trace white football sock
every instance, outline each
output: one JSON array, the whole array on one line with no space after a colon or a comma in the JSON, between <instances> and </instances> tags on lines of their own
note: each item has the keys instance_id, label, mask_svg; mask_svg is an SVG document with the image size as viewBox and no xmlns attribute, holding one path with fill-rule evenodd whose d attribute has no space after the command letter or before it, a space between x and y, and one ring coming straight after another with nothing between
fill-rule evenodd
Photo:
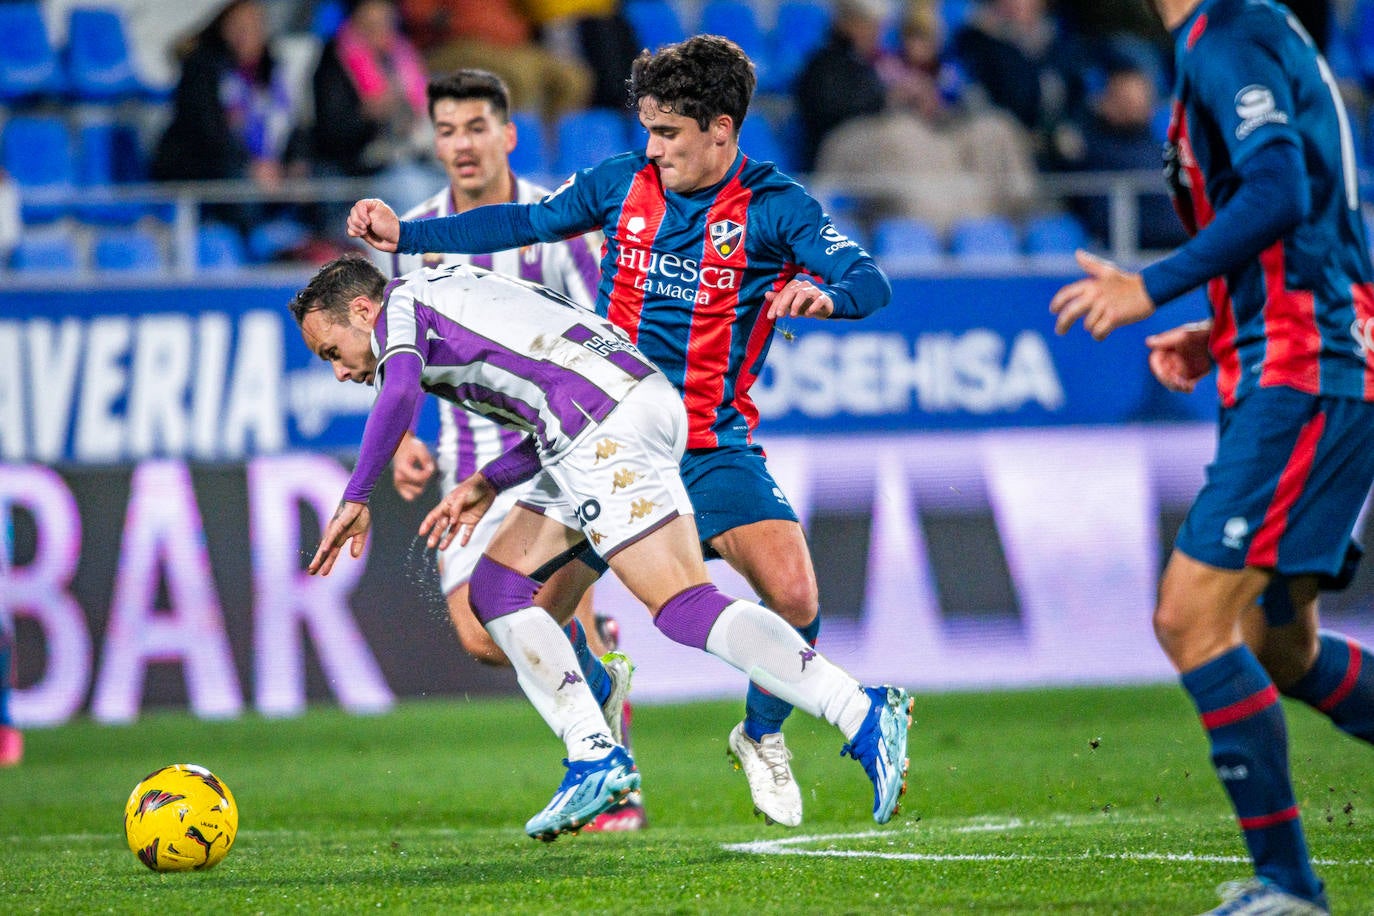
<instances>
[{"instance_id":1,"label":"white football sock","mask_svg":"<svg viewBox=\"0 0 1374 916\"><path fill-rule=\"evenodd\" d=\"M857 681L806 643L793 627L776 614L758 605L736 599L723 610L711 629L706 642L706 650L747 674L754 682L776 696L837 726L851 740L861 726L871 704Z\"/></svg>"},{"instance_id":2,"label":"white football sock","mask_svg":"<svg viewBox=\"0 0 1374 916\"><path fill-rule=\"evenodd\" d=\"M497 618L486 624L487 630L512 663L522 690L547 724L567 746L569 761L603 758L614 745L600 708L584 679L575 653L566 635L545 609L530 607Z\"/></svg>"}]
</instances>

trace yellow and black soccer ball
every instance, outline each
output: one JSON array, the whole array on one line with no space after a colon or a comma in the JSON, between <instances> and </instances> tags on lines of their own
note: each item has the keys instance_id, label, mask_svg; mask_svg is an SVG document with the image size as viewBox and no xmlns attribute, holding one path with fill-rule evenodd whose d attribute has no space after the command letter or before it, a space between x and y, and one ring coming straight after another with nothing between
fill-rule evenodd
<instances>
[{"instance_id":1,"label":"yellow and black soccer ball","mask_svg":"<svg viewBox=\"0 0 1374 916\"><path fill-rule=\"evenodd\" d=\"M148 868L159 872L209 869L223 860L233 845L238 826L238 808L228 787L207 768L191 764L177 764L162 768L150 774L135 786L125 806L124 825L128 846Z\"/></svg>"}]
</instances>

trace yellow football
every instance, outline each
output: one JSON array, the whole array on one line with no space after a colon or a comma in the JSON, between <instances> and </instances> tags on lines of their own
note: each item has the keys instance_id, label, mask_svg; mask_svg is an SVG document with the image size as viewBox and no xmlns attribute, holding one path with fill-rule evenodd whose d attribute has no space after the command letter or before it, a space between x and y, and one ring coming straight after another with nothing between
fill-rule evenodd
<instances>
[{"instance_id":1,"label":"yellow football","mask_svg":"<svg viewBox=\"0 0 1374 916\"><path fill-rule=\"evenodd\" d=\"M232 847L238 827L238 808L228 787L206 768L191 764L175 764L152 772L135 786L125 807L124 828L129 847L148 868L158 872L208 869L222 861Z\"/></svg>"}]
</instances>

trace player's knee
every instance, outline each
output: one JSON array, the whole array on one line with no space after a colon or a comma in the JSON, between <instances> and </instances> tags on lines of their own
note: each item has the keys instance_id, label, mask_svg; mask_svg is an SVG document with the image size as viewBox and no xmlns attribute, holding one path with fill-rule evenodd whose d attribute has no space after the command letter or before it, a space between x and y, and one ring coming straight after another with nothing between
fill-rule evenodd
<instances>
[{"instance_id":1,"label":"player's knee","mask_svg":"<svg viewBox=\"0 0 1374 916\"><path fill-rule=\"evenodd\" d=\"M537 581L497 562L484 555L476 563L469 585L469 599L476 618L484 625L494 619L534 605L534 597L540 586Z\"/></svg>"},{"instance_id":2,"label":"player's knee","mask_svg":"<svg viewBox=\"0 0 1374 916\"><path fill-rule=\"evenodd\" d=\"M776 613L794 627L803 627L811 623L816 618L819 608L818 594L814 581L800 577L788 577L781 582L771 584L764 598L764 602L768 608Z\"/></svg>"}]
</instances>

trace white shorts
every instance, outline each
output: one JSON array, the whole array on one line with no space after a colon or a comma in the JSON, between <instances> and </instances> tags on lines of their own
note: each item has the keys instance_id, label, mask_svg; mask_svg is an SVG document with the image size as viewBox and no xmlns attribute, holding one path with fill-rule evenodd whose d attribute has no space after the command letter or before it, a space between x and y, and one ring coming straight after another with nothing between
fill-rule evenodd
<instances>
[{"instance_id":1,"label":"white shorts","mask_svg":"<svg viewBox=\"0 0 1374 916\"><path fill-rule=\"evenodd\" d=\"M469 581L478 559L485 551L495 533L517 503L523 507L555 519L567 527L577 529L579 525L571 506L552 482L541 487L540 483L547 475L541 472L535 479L498 494L492 505L475 526L466 545L461 545L457 536L438 556L442 593L447 595Z\"/></svg>"},{"instance_id":2,"label":"white shorts","mask_svg":"<svg viewBox=\"0 0 1374 916\"><path fill-rule=\"evenodd\" d=\"M535 492L553 501L561 495L565 516L571 508L571 527L580 527L597 553L606 559L680 515L692 515L693 509L680 475L680 461L686 444L687 416L680 396L663 375L655 374L641 381L601 423L534 479Z\"/></svg>"}]
</instances>

